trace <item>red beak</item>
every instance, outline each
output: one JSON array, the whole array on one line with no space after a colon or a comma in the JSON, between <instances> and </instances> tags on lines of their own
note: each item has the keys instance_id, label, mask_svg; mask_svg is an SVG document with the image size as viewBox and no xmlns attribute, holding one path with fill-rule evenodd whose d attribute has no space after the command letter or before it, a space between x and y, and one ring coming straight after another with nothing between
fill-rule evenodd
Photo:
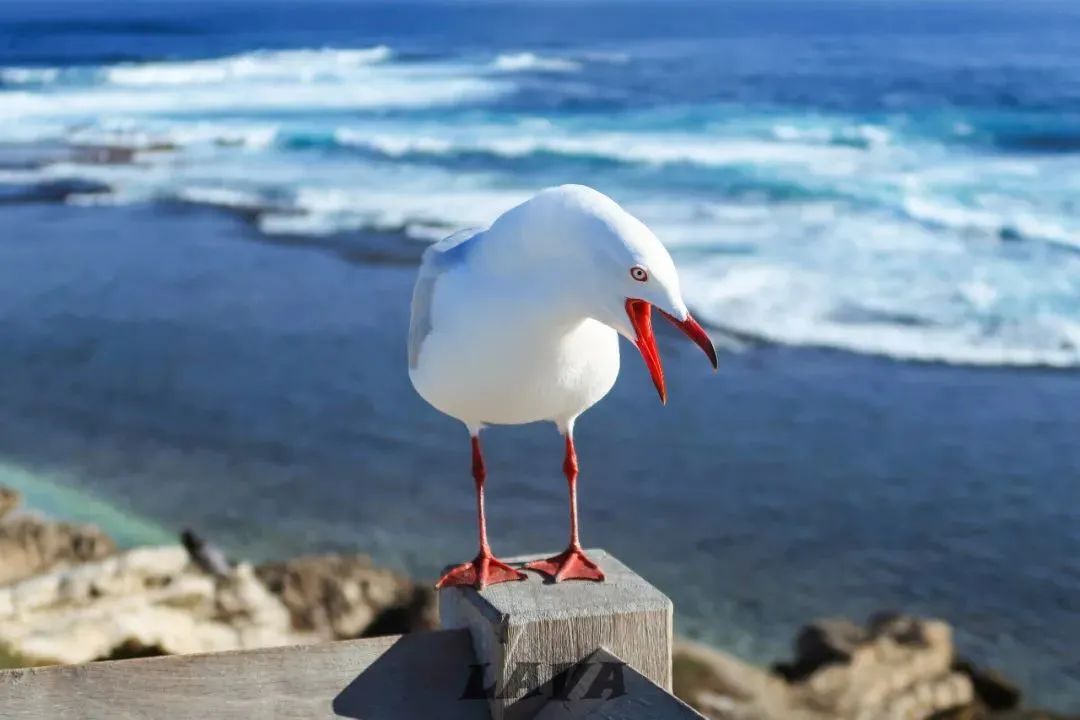
<instances>
[{"instance_id":1,"label":"red beak","mask_svg":"<svg viewBox=\"0 0 1080 720\"><path fill-rule=\"evenodd\" d=\"M627 299L625 306L636 335L636 344L646 364L662 403L666 403L666 390L663 370L652 327L651 316L652 305L641 299ZM708 356L715 370L718 364L715 349L710 339L698 322L688 315L685 321L680 321L660 309L661 314L697 344Z\"/></svg>"}]
</instances>

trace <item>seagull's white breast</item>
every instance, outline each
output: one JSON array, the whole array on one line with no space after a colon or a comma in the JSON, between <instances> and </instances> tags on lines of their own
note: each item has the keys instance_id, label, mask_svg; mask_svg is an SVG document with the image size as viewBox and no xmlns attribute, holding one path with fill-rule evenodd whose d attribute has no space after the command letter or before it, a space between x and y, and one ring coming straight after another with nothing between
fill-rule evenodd
<instances>
[{"instance_id":1,"label":"seagull's white breast","mask_svg":"<svg viewBox=\"0 0 1080 720\"><path fill-rule=\"evenodd\" d=\"M478 272L464 261L468 253L460 249L461 260L432 269L439 261L437 250L425 259L414 296L410 378L418 393L437 409L474 427L489 424L519 424L549 420L564 426L609 392L619 371L618 334L605 324L562 311L557 294L553 297L550 287L529 280Z\"/></svg>"}]
</instances>

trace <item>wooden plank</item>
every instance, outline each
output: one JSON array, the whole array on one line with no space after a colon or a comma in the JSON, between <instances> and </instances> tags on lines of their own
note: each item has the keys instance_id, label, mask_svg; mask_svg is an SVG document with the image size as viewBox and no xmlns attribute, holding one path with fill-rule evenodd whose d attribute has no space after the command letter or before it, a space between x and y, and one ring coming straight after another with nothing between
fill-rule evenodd
<instances>
[{"instance_id":1,"label":"wooden plank","mask_svg":"<svg viewBox=\"0 0 1080 720\"><path fill-rule=\"evenodd\" d=\"M606 582L569 581L555 584L530 571L527 581L498 584L480 591L469 588L451 587L440 591L440 611L443 628L469 628L479 662L488 663L485 686L492 689L490 700L493 719L533 717L548 699L534 692L566 668L605 646L659 687L671 690L672 603L665 595L603 550L589 550L589 554L605 571ZM521 564L541 556L511 559L512 564Z\"/></svg>"},{"instance_id":2,"label":"wooden plank","mask_svg":"<svg viewBox=\"0 0 1080 720\"><path fill-rule=\"evenodd\" d=\"M551 698L534 720L705 720L702 715L635 670L609 651L600 649L580 664L572 674L572 681L564 675L562 688L546 693Z\"/></svg>"},{"instance_id":3,"label":"wooden plank","mask_svg":"<svg viewBox=\"0 0 1080 720\"><path fill-rule=\"evenodd\" d=\"M435 632L311 645L198 655L177 656L6 671L0 672L0 716L7 720L158 720L165 717L171 720L292 720L341 717L368 720L399 720L403 718L436 718L478 720L489 717L484 700L460 700L474 661L469 634L463 631L439 631Z\"/></svg>"}]
</instances>

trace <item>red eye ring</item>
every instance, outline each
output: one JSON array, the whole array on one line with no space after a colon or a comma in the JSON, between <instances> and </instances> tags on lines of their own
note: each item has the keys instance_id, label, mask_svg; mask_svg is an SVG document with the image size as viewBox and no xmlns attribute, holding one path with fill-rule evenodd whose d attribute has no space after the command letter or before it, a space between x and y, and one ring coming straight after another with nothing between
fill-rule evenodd
<instances>
[{"instance_id":1,"label":"red eye ring","mask_svg":"<svg viewBox=\"0 0 1080 720\"><path fill-rule=\"evenodd\" d=\"M648 280L648 273L643 267L636 265L630 269L630 274L633 279L640 282L644 282Z\"/></svg>"}]
</instances>

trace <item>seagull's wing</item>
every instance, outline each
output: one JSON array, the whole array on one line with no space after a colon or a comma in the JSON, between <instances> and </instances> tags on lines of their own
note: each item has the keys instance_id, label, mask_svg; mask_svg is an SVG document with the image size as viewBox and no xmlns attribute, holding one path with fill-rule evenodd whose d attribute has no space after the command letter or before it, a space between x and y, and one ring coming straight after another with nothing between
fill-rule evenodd
<instances>
[{"instance_id":1,"label":"seagull's wing","mask_svg":"<svg viewBox=\"0 0 1080 720\"><path fill-rule=\"evenodd\" d=\"M427 248L423 254L412 298L410 327L408 342L409 368L414 370L417 366L422 343L431 331L432 303L438 278L444 273L465 261L471 249L483 234L483 230L474 228L457 232Z\"/></svg>"}]
</instances>

